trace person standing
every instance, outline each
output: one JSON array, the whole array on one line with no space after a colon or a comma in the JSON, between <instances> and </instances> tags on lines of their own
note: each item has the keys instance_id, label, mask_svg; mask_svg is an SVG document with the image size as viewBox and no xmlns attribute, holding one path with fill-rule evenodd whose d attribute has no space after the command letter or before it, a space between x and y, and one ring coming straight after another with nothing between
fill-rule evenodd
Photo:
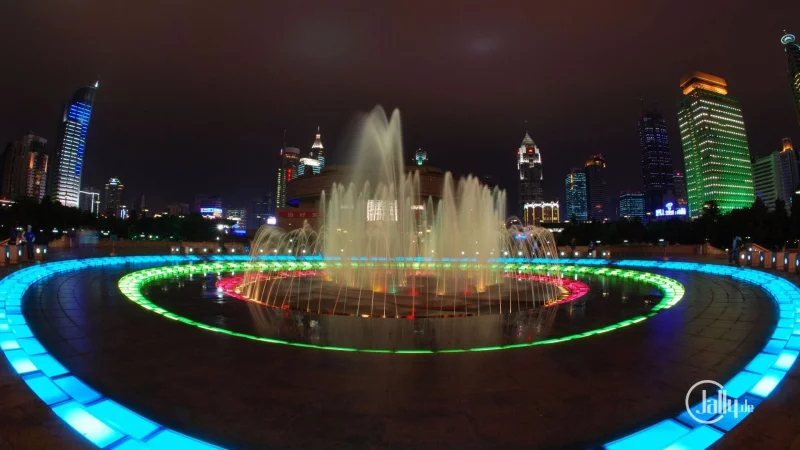
<instances>
[{"instance_id":1,"label":"person standing","mask_svg":"<svg viewBox=\"0 0 800 450\"><path fill-rule=\"evenodd\" d=\"M29 261L34 261L34 249L35 235L32 230L32 226L28 225L27 230L23 235L23 240L24 240L27 253L27 257Z\"/></svg>"},{"instance_id":2,"label":"person standing","mask_svg":"<svg viewBox=\"0 0 800 450\"><path fill-rule=\"evenodd\" d=\"M739 254L742 240L740 236L737 235L733 240L732 245L730 257L730 261L731 263L735 262L739 266Z\"/></svg>"}]
</instances>

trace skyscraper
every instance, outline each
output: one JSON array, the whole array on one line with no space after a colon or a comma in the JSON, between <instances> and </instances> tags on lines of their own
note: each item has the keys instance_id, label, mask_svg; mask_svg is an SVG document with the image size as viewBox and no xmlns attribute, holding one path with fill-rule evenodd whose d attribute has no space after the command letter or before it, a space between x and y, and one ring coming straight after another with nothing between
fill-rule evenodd
<instances>
[{"instance_id":1,"label":"skyscraper","mask_svg":"<svg viewBox=\"0 0 800 450\"><path fill-rule=\"evenodd\" d=\"M643 220L645 215L646 194L638 192L622 192L619 197L619 217L630 220L634 220L636 219Z\"/></svg>"},{"instance_id":2,"label":"skyscraper","mask_svg":"<svg viewBox=\"0 0 800 450\"><path fill-rule=\"evenodd\" d=\"M793 97L793 101L798 118L800 122L800 46L796 41L795 36L786 32L781 40L788 58L788 77L790 89Z\"/></svg>"},{"instance_id":3,"label":"skyscraper","mask_svg":"<svg viewBox=\"0 0 800 450\"><path fill-rule=\"evenodd\" d=\"M660 114L654 112L642 113L638 124L640 144L642 155L642 171L646 211L651 213L659 208L663 208L665 203L669 201L674 201L673 167L667 134L666 122Z\"/></svg>"},{"instance_id":4,"label":"skyscraper","mask_svg":"<svg viewBox=\"0 0 800 450\"><path fill-rule=\"evenodd\" d=\"M587 193L587 208L588 218L597 221L603 221L609 218L607 189L606 168L606 162L602 154L597 154L588 159L585 164L584 171L586 177Z\"/></svg>"},{"instance_id":5,"label":"skyscraper","mask_svg":"<svg viewBox=\"0 0 800 450\"><path fill-rule=\"evenodd\" d=\"M91 86L84 87L76 91L69 103L65 106L59 126L55 150L53 159L50 163L51 167L50 182L48 191L52 199L56 200L69 207L78 207L85 147L92 110L93 103L98 83Z\"/></svg>"},{"instance_id":6,"label":"skyscraper","mask_svg":"<svg viewBox=\"0 0 800 450\"><path fill-rule=\"evenodd\" d=\"M782 176L781 163L778 152L773 152L766 156L754 159L752 165L755 195L762 200L762 201L770 211L775 210L775 200L782 197Z\"/></svg>"},{"instance_id":7,"label":"skyscraper","mask_svg":"<svg viewBox=\"0 0 800 450\"><path fill-rule=\"evenodd\" d=\"M791 139L787 137L782 139L782 146L779 155L781 170L781 186L783 195L783 199L789 208L794 193L800 185L800 170L798 167L798 159L796 151L793 147Z\"/></svg>"},{"instance_id":8,"label":"skyscraper","mask_svg":"<svg viewBox=\"0 0 800 450\"><path fill-rule=\"evenodd\" d=\"M425 151L421 148L420 148L416 151L415 156L415 162L417 166L420 166L425 165L428 159L427 152Z\"/></svg>"},{"instance_id":9,"label":"skyscraper","mask_svg":"<svg viewBox=\"0 0 800 450\"><path fill-rule=\"evenodd\" d=\"M281 152L280 166L278 170L276 197L276 209L284 207L286 202L286 187L289 182L298 176L298 170L300 150L293 147L285 147Z\"/></svg>"},{"instance_id":10,"label":"skyscraper","mask_svg":"<svg viewBox=\"0 0 800 450\"><path fill-rule=\"evenodd\" d=\"M685 177L684 173L677 171L675 171L673 175L673 182L675 190L675 199L678 206L688 206L688 201Z\"/></svg>"},{"instance_id":11,"label":"skyscraper","mask_svg":"<svg viewBox=\"0 0 800 450\"><path fill-rule=\"evenodd\" d=\"M88 212L95 216L99 215L101 199L100 198L100 191L92 187L86 187L80 191L80 197L79 204L80 210Z\"/></svg>"},{"instance_id":12,"label":"skyscraper","mask_svg":"<svg viewBox=\"0 0 800 450\"><path fill-rule=\"evenodd\" d=\"M317 132L316 134L314 143L312 145L312 157L316 151L316 159L319 164L313 167L313 173L316 175L320 173L325 166L325 162L324 149L321 139L320 127L318 126Z\"/></svg>"},{"instance_id":13,"label":"skyscraper","mask_svg":"<svg viewBox=\"0 0 800 450\"><path fill-rule=\"evenodd\" d=\"M542 203L544 200L542 166L542 161L540 151L526 130L524 138L518 151L517 166L519 175L518 188L518 201L519 205L518 212L524 214L524 205L530 203Z\"/></svg>"},{"instance_id":14,"label":"skyscraper","mask_svg":"<svg viewBox=\"0 0 800 450\"><path fill-rule=\"evenodd\" d=\"M107 217L121 217L120 212L122 205L122 192L124 187L119 178L111 177L105 186L105 211Z\"/></svg>"},{"instance_id":15,"label":"skyscraper","mask_svg":"<svg viewBox=\"0 0 800 450\"><path fill-rule=\"evenodd\" d=\"M576 221L584 221L588 220L587 204L587 194L586 173L581 169L577 168L573 168L567 175L565 179L565 193L566 215L565 220Z\"/></svg>"},{"instance_id":16,"label":"skyscraper","mask_svg":"<svg viewBox=\"0 0 800 450\"><path fill-rule=\"evenodd\" d=\"M49 158L46 151L47 140L33 134L29 133L20 140L9 143L5 151L0 157L0 195L13 199L28 197L37 201L41 201L45 194Z\"/></svg>"},{"instance_id":17,"label":"skyscraper","mask_svg":"<svg viewBox=\"0 0 800 450\"><path fill-rule=\"evenodd\" d=\"M678 116L686 173L689 213L692 218L701 216L705 203L715 201L721 212L726 213L734 209L747 208L754 202L753 179L749 148L741 108L738 100L728 96L727 83L722 78L704 73L696 72L682 80L680 85L684 96L678 105Z\"/></svg>"}]
</instances>

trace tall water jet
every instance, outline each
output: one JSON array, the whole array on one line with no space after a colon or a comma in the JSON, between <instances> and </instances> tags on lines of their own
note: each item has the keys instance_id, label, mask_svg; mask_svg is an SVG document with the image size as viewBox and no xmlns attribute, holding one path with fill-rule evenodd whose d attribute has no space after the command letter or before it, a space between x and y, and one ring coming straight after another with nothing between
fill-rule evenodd
<instances>
[{"instance_id":1,"label":"tall water jet","mask_svg":"<svg viewBox=\"0 0 800 450\"><path fill-rule=\"evenodd\" d=\"M242 288L246 295L269 306L288 307L312 312L378 317L440 317L506 313L535 308L555 302L564 295L556 265L544 267L550 278L521 277L507 271L505 258L557 257L555 242L550 231L539 228L507 225L505 191L490 189L471 176L455 180L449 172L444 175L437 197L421 195L421 184L428 182L414 166L407 168L404 163L400 115L396 109L388 119L382 108L376 107L371 113L362 117L353 149L353 159L347 182L336 183L320 197L321 228L315 231L308 228L286 232L266 227L259 230L252 248L253 259L261 259L266 255L303 257L320 256L325 259L325 270L320 273L275 271L246 278Z\"/></svg>"}]
</instances>

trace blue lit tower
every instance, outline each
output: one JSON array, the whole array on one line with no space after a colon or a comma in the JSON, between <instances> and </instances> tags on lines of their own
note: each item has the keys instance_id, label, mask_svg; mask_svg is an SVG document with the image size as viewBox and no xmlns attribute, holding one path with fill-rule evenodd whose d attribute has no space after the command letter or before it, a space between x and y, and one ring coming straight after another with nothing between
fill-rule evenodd
<instances>
[{"instance_id":1,"label":"blue lit tower","mask_svg":"<svg viewBox=\"0 0 800 450\"><path fill-rule=\"evenodd\" d=\"M51 165L51 173L48 191L52 199L56 200L69 207L78 207L79 203L83 162L85 147L95 94L99 84L97 82L91 86L84 87L76 91L69 103L65 106L59 126L53 161Z\"/></svg>"},{"instance_id":2,"label":"blue lit tower","mask_svg":"<svg viewBox=\"0 0 800 450\"><path fill-rule=\"evenodd\" d=\"M587 183L586 174L582 169L577 168L573 168L567 175L565 179L565 188L566 220L575 221L588 221Z\"/></svg>"},{"instance_id":3,"label":"blue lit tower","mask_svg":"<svg viewBox=\"0 0 800 450\"><path fill-rule=\"evenodd\" d=\"M314 175L318 175L323 169L325 164L324 149L321 139L321 135L320 130L318 125L318 127L315 140L312 146L312 155L316 154L316 159L318 160L319 164L313 167L313 171Z\"/></svg>"},{"instance_id":4,"label":"blue lit tower","mask_svg":"<svg viewBox=\"0 0 800 450\"><path fill-rule=\"evenodd\" d=\"M675 200L675 190L673 178L673 164L667 134L666 122L660 114L652 112L647 112L642 114L638 124L642 161L642 171L645 200L645 211L652 213L657 209L663 208L665 203Z\"/></svg>"}]
</instances>

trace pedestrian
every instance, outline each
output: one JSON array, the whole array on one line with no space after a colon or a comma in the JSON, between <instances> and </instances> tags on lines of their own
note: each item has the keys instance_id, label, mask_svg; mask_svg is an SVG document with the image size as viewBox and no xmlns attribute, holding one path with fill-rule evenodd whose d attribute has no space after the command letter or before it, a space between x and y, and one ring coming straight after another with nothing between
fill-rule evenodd
<instances>
[{"instance_id":1,"label":"pedestrian","mask_svg":"<svg viewBox=\"0 0 800 450\"><path fill-rule=\"evenodd\" d=\"M587 256L588 257L590 258L593 257L595 246L594 241L590 241L588 245Z\"/></svg>"},{"instance_id":2,"label":"pedestrian","mask_svg":"<svg viewBox=\"0 0 800 450\"><path fill-rule=\"evenodd\" d=\"M570 242L570 255L568 256L573 257L575 254L576 242L576 238L573 237Z\"/></svg>"},{"instance_id":3,"label":"pedestrian","mask_svg":"<svg viewBox=\"0 0 800 450\"><path fill-rule=\"evenodd\" d=\"M35 235L30 224L27 227L27 231L23 234L23 238L27 252L27 257L29 261L34 261L34 249Z\"/></svg>"},{"instance_id":4,"label":"pedestrian","mask_svg":"<svg viewBox=\"0 0 800 450\"><path fill-rule=\"evenodd\" d=\"M733 239L731 251L730 256L730 262L733 263L735 262L738 266L740 264L739 259L739 254L742 241L741 237L737 235Z\"/></svg>"}]
</instances>

